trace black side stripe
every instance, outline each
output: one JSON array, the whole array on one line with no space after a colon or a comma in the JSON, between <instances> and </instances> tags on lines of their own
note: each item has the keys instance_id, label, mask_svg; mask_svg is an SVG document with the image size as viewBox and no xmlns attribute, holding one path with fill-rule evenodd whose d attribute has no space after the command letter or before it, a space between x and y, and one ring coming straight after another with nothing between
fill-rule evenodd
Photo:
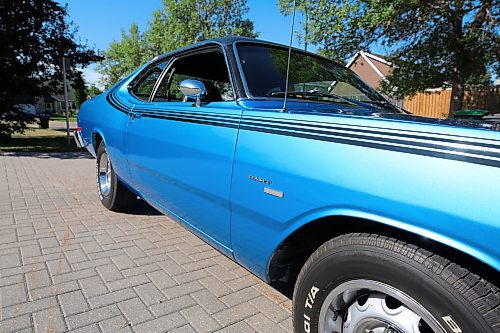
<instances>
[{"instance_id":1,"label":"black side stripe","mask_svg":"<svg viewBox=\"0 0 500 333\"><path fill-rule=\"evenodd\" d=\"M260 126L270 126L266 124L278 124L272 126L277 126L281 124L293 126L303 126L314 127L314 129L299 129L302 130L316 131L316 128L328 129L331 130L354 131L362 133L371 134L402 137L406 139L417 139L459 144L468 144L480 147L500 149L500 144L494 144L478 142L465 141L453 139L438 137L423 136L410 134L404 134L385 131L377 131L363 128L363 127L356 128L357 126L346 125L346 127L331 125L323 125L314 123L304 122L279 121L261 118L257 119L245 117L243 121L251 121L249 124ZM436 133L437 135L441 134Z\"/></svg>"},{"instance_id":2,"label":"black side stripe","mask_svg":"<svg viewBox=\"0 0 500 333\"><path fill-rule=\"evenodd\" d=\"M405 130L373 126L357 125L345 125L360 130L366 129L373 130L377 132L388 133L385 131L390 130L403 131L409 133L414 133L420 138L421 138L420 134L427 135L437 135L441 140L441 137L448 137L466 139L482 139L477 137L461 135L431 132L412 130ZM294 120L290 119L287 121L296 124L305 123L311 126L332 126L331 123L324 122L318 121L310 121ZM272 121L280 122L284 121L283 119L270 117L266 117L246 116L247 120L256 121L263 119L267 121L274 122ZM500 146L500 140L494 139L486 139L496 143Z\"/></svg>"},{"instance_id":3,"label":"black side stripe","mask_svg":"<svg viewBox=\"0 0 500 333\"><path fill-rule=\"evenodd\" d=\"M336 126L328 123L316 121L286 120L269 117L264 118L260 117L246 116L244 120L260 123L264 126L270 123L275 124L283 124L293 126L306 126L313 127L312 132L319 128L334 130L354 131L363 133L403 137L407 139L416 139L445 142L459 144L468 144L480 147L500 149L500 140L490 139L485 139L493 143L473 142L465 140L456 139L456 138L485 140L480 138L467 136L407 130L355 125ZM236 115L222 115L218 113L209 113L204 110L203 113L199 112L191 112L181 111L182 115L189 115L201 117L213 117L238 120L241 118ZM129 113L132 109L118 98L115 91L112 91L107 98L111 97L115 103L110 103L125 113ZM181 114L180 112L168 111L161 109L148 108L146 109L138 107L134 111L150 113L150 112L173 113ZM404 131L404 134L400 133L388 132L388 130L400 131ZM424 135L407 134L409 133L423 134ZM425 136L425 134L436 135L434 136Z\"/></svg>"},{"instance_id":4,"label":"black side stripe","mask_svg":"<svg viewBox=\"0 0 500 333\"><path fill-rule=\"evenodd\" d=\"M184 111L180 112L156 108L142 108L138 107L133 109L140 112L151 113L158 113L165 114L165 113L182 115L189 116L211 117L216 118L232 120L237 120L238 122L241 118L240 115L220 114L221 113L208 112L204 109L200 112L192 112Z\"/></svg>"},{"instance_id":5,"label":"black side stripe","mask_svg":"<svg viewBox=\"0 0 500 333\"><path fill-rule=\"evenodd\" d=\"M179 117L167 116L152 114L148 114L144 113L141 117L146 117L160 119L170 120L184 122L199 124L215 126L233 128L235 129L239 127L237 122L220 122L214 121L200 120L192 118L185 118Z\"/></svg>"},{"instance_id":6,"label":"black side stripe","mask_svg":"<svg viewBox=\"0 0 500 333\"><path fill-rule=\"evenodd\" d=\"M500 158L500 152L483 151L479 148L487 148L500 149L499 145L467 141L462 141L454 139L377 131L354 125L357 129L332 125L323 125L315 123L289 121L260 118L246 117L241 120L239 116L223 115L215 113L183 112L168 111L159 109L149 109L139 108L135 110L144 117L230 128L272 134L316 140L391 151L400 152L465 162L489 166L500 167L500 161L473 156L462 155L459 153L466 153L488 157ZM115 95L115 91L111 91L106 98L111 105L120 111L129 114L133 108L128 106ZM446 147L445 143L463 144L471 146L471 148ZM433 142L409 142L405 139L415 139L428 140ZM356 131L362 134L330 132L330 131ZM396 138L382 138L373 136L369 134L391 136ZM450 153L424 149L420 148L444 150L450 151ZM370 140L370 142L358 140ZM397 146L397 144L406 146Z\"/></svg>"},{"instance_id":7,"label":"black side stripe","mask_svg":"<svg viewBox=\"0 0 500 333\"><path fill-rule=\"evenodd\" d=\"M413 141L409 142L406 140L406 136L402 136L402 139L398 138L383 138L366 135L349 133L338 133L321 130L313 130L305 128L291 127L276 125L268 125L264 127L272 127L272 129L278 129L289 131L299 131L309 133L348 138L355 139L378 141L388 143L417 146L416 147L441 149L458 152L462 152L500 158L500 152L494 152L478 149L451 147L447 146L446 143L441 143L442 140L433 140L436 142L421 142ZM261 128L265 125L260 126L253 123L242 121L241 126L242 130L246 126L249 128ZM456 143L467 144L464 142L456 141ZM476 147L476 144L470 144L471 147ZM493 147L499 149L500 147ZM381 134L380 132L375 134Z\"/></svg>"},{"instance_id":8,"label":"black side stripe","mask_svg":"<svg viewBox=\"0 0 500 333\"><path fill-rule=\"evenodd\" d=\"M106 97L106 99L110 105L120 111L128 114L131 112L132 108L126 105L115 96L115 90L113 89L114 90L110 91Z\"/></svg>"},{"instance_id":9,"label":"black side stripe","mask_svg":"<svg viewBox=\"0 0 500 333\"><path fill-rule=\"evenodd\" d=\"M467 153L485 156L500 158L500 152L493 152L477 149L465 148L449 147L439 142L434 143L416 142L409 142L405 140L394 138L382 138L365 135L346 133L333 133L328 131L318 130L313 130L295 127L289 127L277 125L273 125L273 129L282 129L290 136L294 136L293 132L287 131L299 131L308 133L319 134L318 138L325 136L323 135L355 139L377 141L387 143L406 145L411 145L417 147L446 150L461 153ZM147 117L170 120L225 127L238 128L238 124L241 124L241 128L251 128L254 130L265 127L263 126L255 126L255 124L244 121L241 122L234 120L217 119L213 117L208 118L203 116L186 116L181 113L171 112L165 112L161 114L147 113L141 113L142 116ZM464 143L458 140L457 143ZM360 141L350 140L356 142ZM475 145L470 146L475 147Z\"/></svg>"},{"instance_id":10,"label":"black side stripe","mask_svg":"<svg viewBox=\"0 0 500 333\"><path fill-rule=\"evenodd\" d=\"M216 116L200 114L190 115L183 112L173 112L169 111L155 112L150 112L149 110L141 112L143 110L138 110L134 109L134 111L140 112L141 116L154 116L158 118L165 117L175 117L187 119L194 119L212 121L239 123L241 118L226 117L222 116Z\"/></svg>"},{"instance_id":11,"label":"black side stripe","mask_svg":"<svg viewBox=\"0 0 500 333\"><path fill-rule=\"evenodd\" d=\"M420 149L416 148L387 145L380 143L357 141L347 139L313 135L315 134L293 132L289 132L280 130L275 130L267 128L249 126L243 125L239 129L288 136L330 142L379 149L393 151L419 155L466 162L488 166L500 167L500 161L478 158L480 157L473 157L462 155L451 154Z\"/></svg>"}]
</instances>

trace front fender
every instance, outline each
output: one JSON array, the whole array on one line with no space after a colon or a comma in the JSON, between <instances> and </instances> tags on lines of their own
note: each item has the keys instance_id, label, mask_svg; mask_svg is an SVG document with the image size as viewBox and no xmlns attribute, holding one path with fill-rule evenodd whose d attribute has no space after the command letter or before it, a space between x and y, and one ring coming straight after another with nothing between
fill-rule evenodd
<instances>
[{"instance_id":1,"label":"front fender","mask_svg":"<svg viewBox=\"0 0 500 333\"><path fill-rule=\"evenodd\" d=\"M321 219L330 218L333 220L341 220L346 217L360 219L402 230L406 232L412 233L417 236L424 237L441 244L473 257L497 270L500 270L500 260L495 254L483 248L472 246L473 241L455 238L445 233L433 231L423 227L379 214L372 212L365 211L359 208L349 207L326 207L305 213L286 224L287 226L280 235L277 245L272 254L278 249L279 245L285 241L287 237L293 234L308 224ZM477 224L477 228L472 233L481 235L489 229L489 225ZM267 272L269 272L269 266L272 259L272 255L268 261L268 267ZM472 221L464 221L467 224Z\"/></svg>"}]
</instances>

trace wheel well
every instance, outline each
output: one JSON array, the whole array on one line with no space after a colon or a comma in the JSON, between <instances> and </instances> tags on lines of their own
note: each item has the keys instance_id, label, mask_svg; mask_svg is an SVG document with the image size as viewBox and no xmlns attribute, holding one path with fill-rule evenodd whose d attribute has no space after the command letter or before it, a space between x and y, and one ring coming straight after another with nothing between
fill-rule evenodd
<instances>
[{"instance_id":1,"label":"wheel well","mask_svg":"<svg viewBox=\"0 0 500 333\"><path fill-rule=\"evenodd\" d=\"M499 281L500 273L490 266L465 253L425 237L400 229L377 222L358 218L339 216L333 216L319 219L311 222L298 229L280 244L271 259L269 266L270 284L288 297L292 297L294 286L299 273L308 258L323 244L329 240L338 236L349 233L372 233L401 240L432 252L456 263L474 273L490 281Z\"/></svg>"},{"instance_id":2,"label":"wheel well","mask_svg":"<svg viewBox=\"0 0 500 333\"><path fill-rule=\"evenodd\" d=\"M92 141L95 153L97 150L99 146L103 139L101 135L97 132L93 132L92 135Z\"/></svg>"}]
</instances>

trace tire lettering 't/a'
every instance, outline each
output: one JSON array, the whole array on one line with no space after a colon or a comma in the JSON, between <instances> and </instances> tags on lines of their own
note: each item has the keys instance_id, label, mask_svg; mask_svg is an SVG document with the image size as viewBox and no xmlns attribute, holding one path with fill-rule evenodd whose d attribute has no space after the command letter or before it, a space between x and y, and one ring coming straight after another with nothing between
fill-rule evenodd
<instances>
[{"instance_id":1,"label":"tire lettering 't/a'","mask_svg":"<svg viewBox=\"0 0 500 333\"><path fill-rule=\"evenodd\" d=\"M305 303L305 307L308 308L312 309L312 304L313 306L316 295L319 290L320 289L312 285L311 289L308 294Z\"/></svg>"},{"instance_id":2,"label":"tire lettering 't/a'","mask_svg":"<svg viewBox=\"0 0 500 333\"><path fill-rule=\"evenodd\" d=\"M305 308L309 308L312 309L312 305L314 304L316 295L318 293L319 289L318 287L312 286L306 298L305 304ZM310 327L311 329L310 321L310 317L305 314L304 315L304 330L306 333L310 333Z\"/></svg>"}]
</instances>

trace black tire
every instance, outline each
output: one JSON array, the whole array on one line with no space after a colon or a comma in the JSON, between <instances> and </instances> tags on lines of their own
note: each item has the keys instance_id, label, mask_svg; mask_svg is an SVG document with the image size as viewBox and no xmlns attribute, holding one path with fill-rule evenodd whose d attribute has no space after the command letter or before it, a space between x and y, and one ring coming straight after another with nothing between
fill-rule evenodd
<instances>
[{"instance_id":1,"label":"black tire","mask_svg":"<svg viewBox=\"0 0 500 333\"><path fill-rule=\"evenodd\" d=\"M446 333L500 333L500 291L498 287L452 262L428 251L398 240L378 235L368 234L345 234L327 242L311 255L300 272L294 291L293 320L295 332L317 333L323 303L327 309L332 296L347 285L352 285L353 281L372 281L390 286L405 294L422 306L442 327ZM348 311L337 311L331 306L332 313L344 316ZM321 317L322 324L327 317L323 313L329 310L323 310ZM420 330L426 332L430 329L425 325ZM354 301L350 305L353 310Z\"/></svg>"},{"instance_id":2,"label":"black tire","mask_svg":"<svg viewBox=\"0 0 500 333\"><path fill-rule=\"evenodd\" d=\"M123 185L116 175L111 162L109 162L109 170L110 170L108 191L103 191L100 180L100 176L101 158L103 154L107 155L107 151L103 141L101 142L97 150L96 175L98 193L102 204L108 209L114 211L122 211L131 206L137 201L137 196L131 192L128 188Z\"/></svg>"}]
</instances>

